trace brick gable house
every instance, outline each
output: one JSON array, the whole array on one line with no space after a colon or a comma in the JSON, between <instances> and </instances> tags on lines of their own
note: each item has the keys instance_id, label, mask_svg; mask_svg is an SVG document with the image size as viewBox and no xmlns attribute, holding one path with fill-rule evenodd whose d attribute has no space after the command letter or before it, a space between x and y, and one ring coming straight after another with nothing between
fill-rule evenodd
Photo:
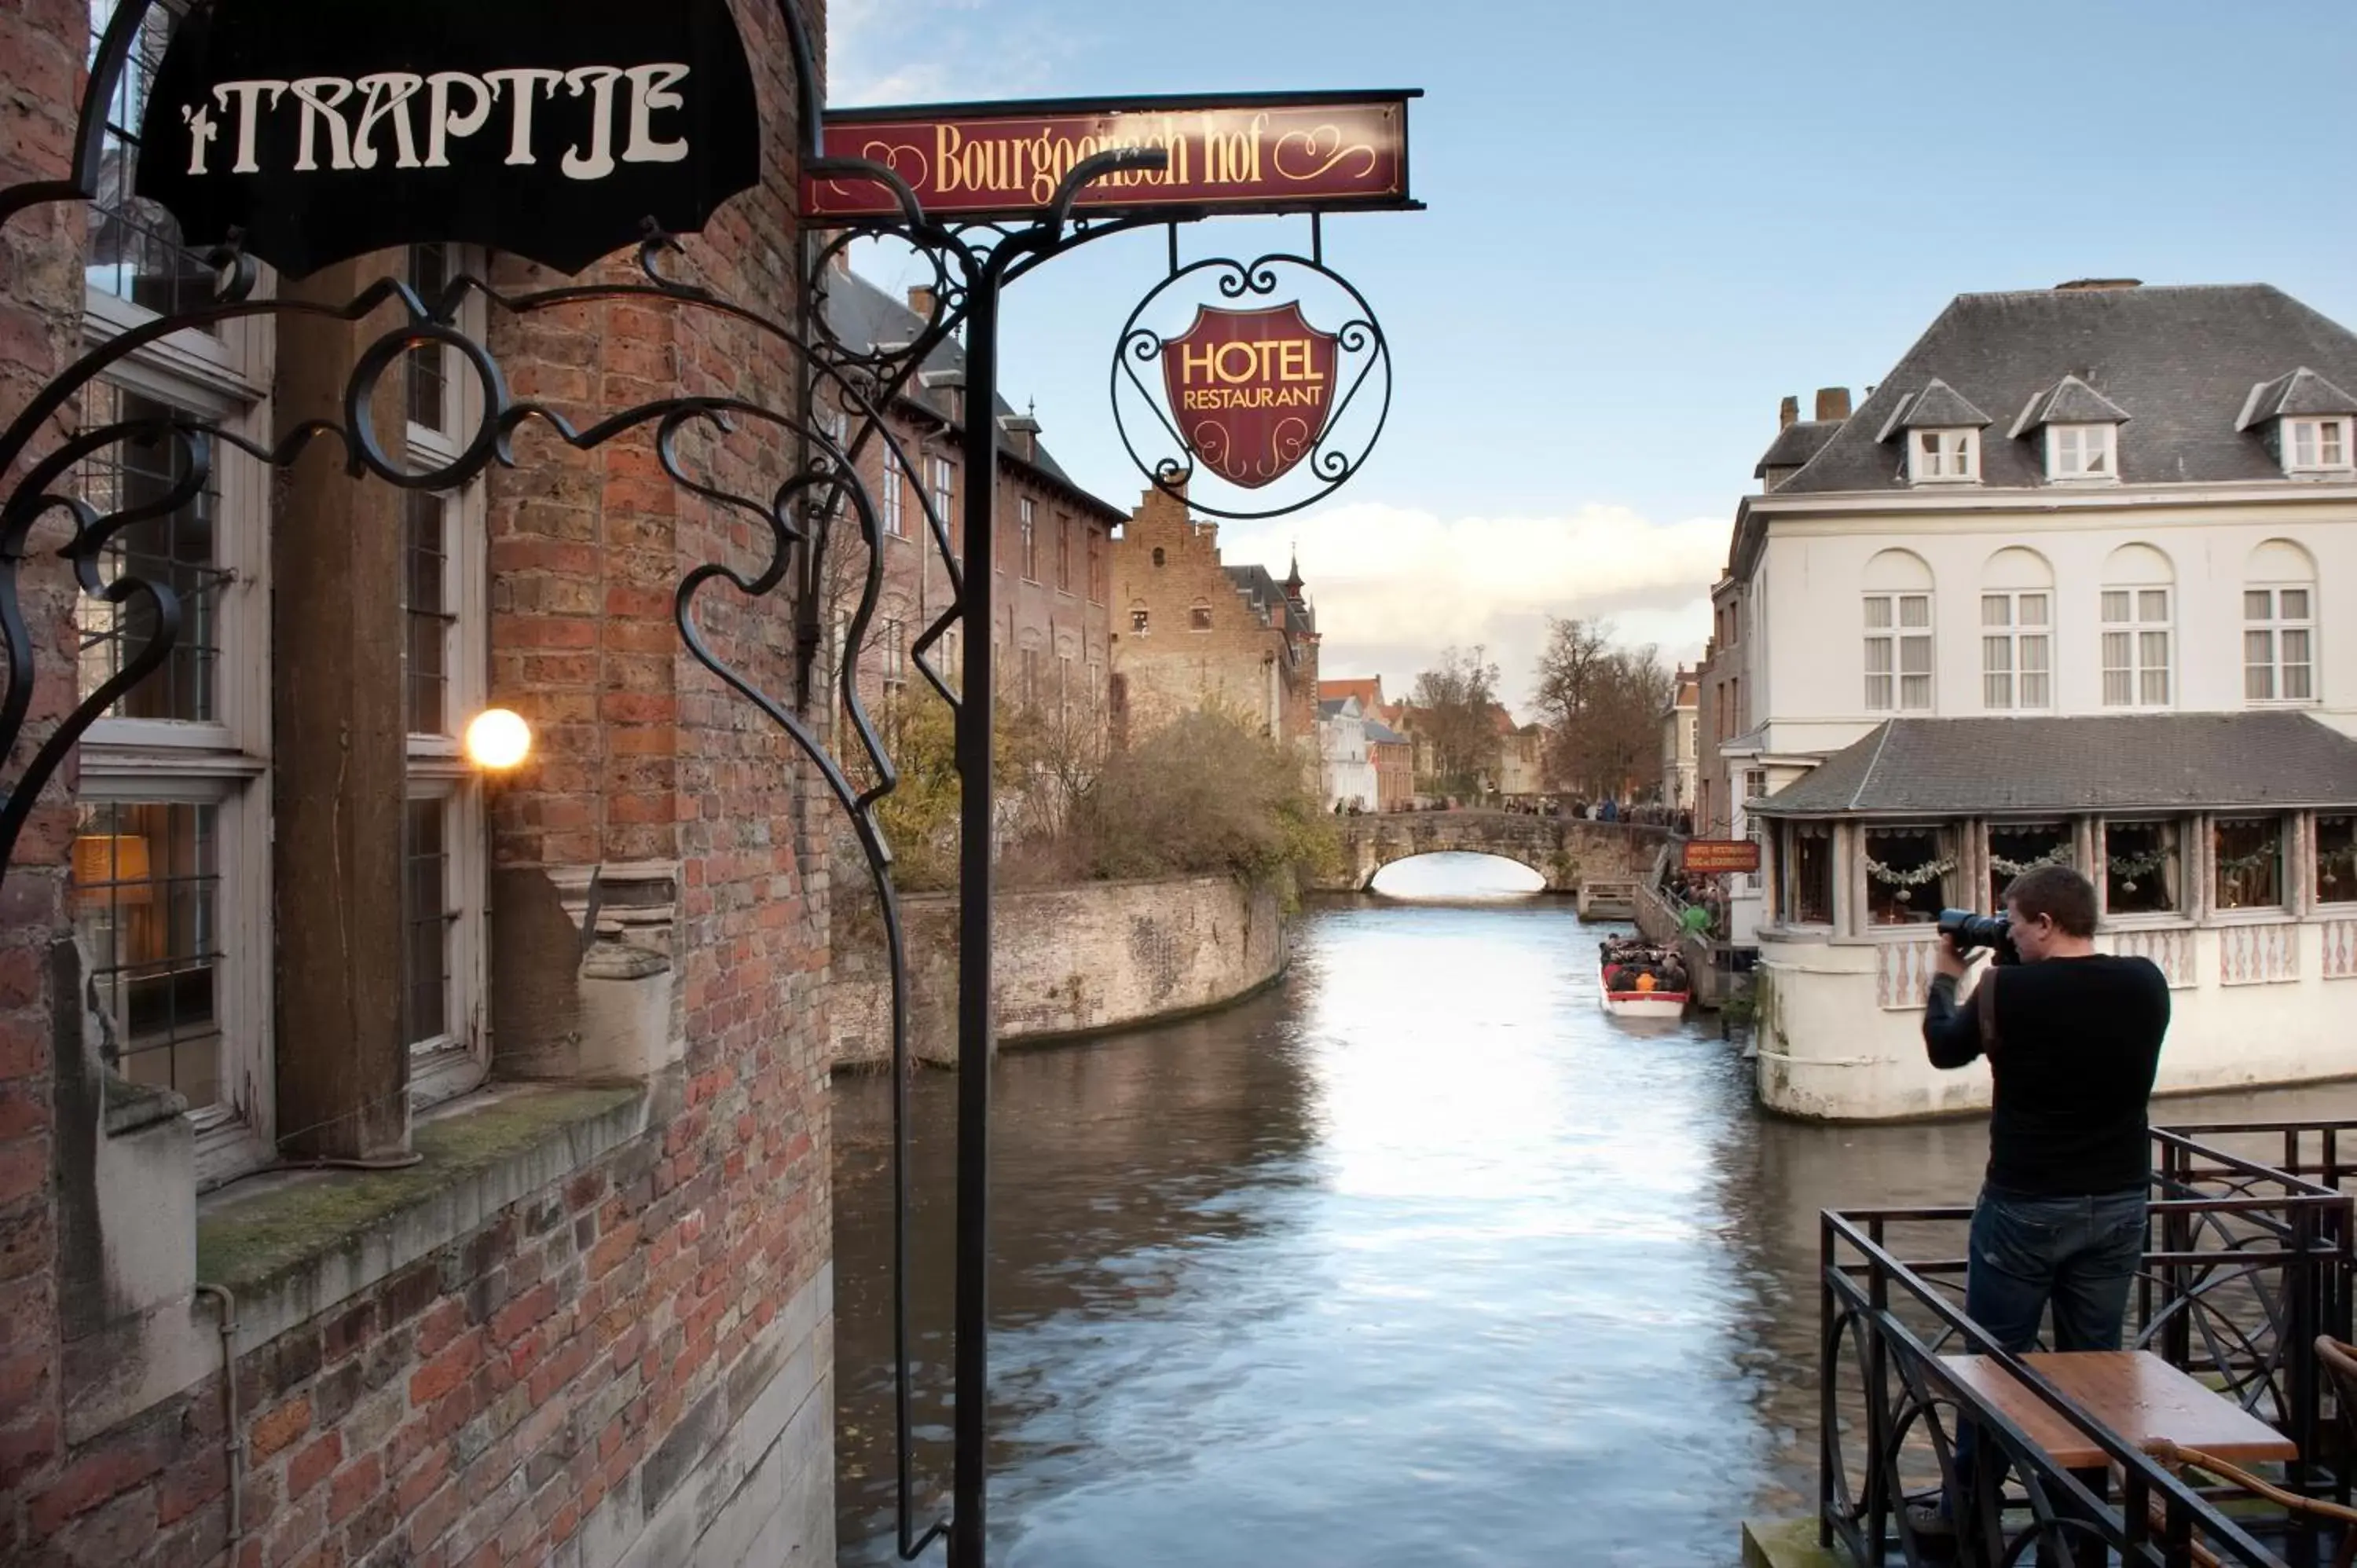
<instances>
[{"instance_id":1,"label":"brick gable house","mask_svg":"<svg viewBox=\"0 0 2357 1568\"><path fill-rule=\"evenodd\" d=\"M1314 758L1318 714L1318 634L1297 565L1283 584L1260 566L1228 566L1221 560L1216 522L1192 517L1183 500L1155 489L1146 492L1113 552L1116 725L1131 736L1146 733L1181 714L1216 705L1243 715L1270 734L1298 744Z\"/></svg>"},{"instance_id":2,"label":"brick gable house","mask_svg":"<svg viewBox=\"0 0 2357 1568\"><path fill-rule=\"evenodd\" d=\"M178 651L91 728L32 821L0 897L0 1560L49 1564L770 1563L834 1558L828 1062L821 1015L830 938L826 806L776 732L684 654L670 606L686 569L746 557L741 522L671 482L646 435L581 455L534 425L516 435L516 464L446 495L350 480L326 442L281 476L224 446L203 493L125 533L109 575L132 558L193 605ZM203 296L211 276L145 209L37 206L0 228L0 420L91 345ZM617 300L470 322L524 396L578 419L684 391L792 407L798 371L765 338L711 315ZM394 318L356 326L267 318L174 336L129 358L35 446L37 458L78 425L193 413L265 446L335 406L356 354ZM717 293L778 317L797 309L793 67L778 10L737 5L761 96L765 181L726 207L685 258ZM11 112L0 120L0 185L65 177L90 36L110 6L5 0L0 16ZM145 637L137 607L84 596L38 538L22 602L47 672L26 748ZM340 303L387 274L431 291L461 268L516 292L557 281L519 262L423 247L330 267L281 294ZM705 623L717 648L769 692L794 691L792 604L717 597ZM470 378L427 355L385 399L414 456L446 451L472 424ZM534 759L494 783L459 757L464 721L496 703L532 721ZM796 455L743 431L682 446L737 490L773 489ZM82 480L120 506L167 493L171 456L130 444L94 456ZM137 51L152 71L170 11ZM135 150L110 132L116 177Z\"/></svg>"}]
</instances>

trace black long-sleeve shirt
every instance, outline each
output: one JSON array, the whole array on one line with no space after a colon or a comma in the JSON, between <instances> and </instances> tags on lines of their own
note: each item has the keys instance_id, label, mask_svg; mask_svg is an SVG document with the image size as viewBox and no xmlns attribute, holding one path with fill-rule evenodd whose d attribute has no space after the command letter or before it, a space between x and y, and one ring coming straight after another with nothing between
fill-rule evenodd
<instances>
[{"instance_id":1,"label":"black long-sleeve shirt","mask_svg":"<svg viewBox=\"0 0 2357 1568\"><path fill-rule=\"evenodd\" d=\"M1990 970L1969 997L1958 1003L1956 980L1942 975L1932 981L1922 1029L1929 1058L1936 1068L1958 1069L1986 1052L1995 1083L1988 1184L2022 1196L2083 1196L2143 1188L2150 1169L2147 1107L2171 1010L2167 981L2156 965L2142 958L2093 955Z\"/></svg>"}]
</instances>

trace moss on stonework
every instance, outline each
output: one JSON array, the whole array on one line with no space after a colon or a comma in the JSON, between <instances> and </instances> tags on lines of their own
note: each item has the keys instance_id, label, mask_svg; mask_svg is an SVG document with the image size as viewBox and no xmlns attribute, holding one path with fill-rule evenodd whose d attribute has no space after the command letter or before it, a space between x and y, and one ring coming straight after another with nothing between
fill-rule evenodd
<instances>
[{"instance_id":1,"label":"moss on stonework","mask_svg":"<svg viewBox=\"0 0 2357 1568\"><path fill-rule=\"evenodd\" d=\"M460 1183L639 1101L645 1091L638 1086L608 1087L529 1089L414 1127L412 1146L423 1158L414 1166L388 1171L326 1171L222 1205L201 1216L198 1228L198 1279L250 1293L331 1252L360 1247L370 1230Z\"/></svg>"}]
</instances>

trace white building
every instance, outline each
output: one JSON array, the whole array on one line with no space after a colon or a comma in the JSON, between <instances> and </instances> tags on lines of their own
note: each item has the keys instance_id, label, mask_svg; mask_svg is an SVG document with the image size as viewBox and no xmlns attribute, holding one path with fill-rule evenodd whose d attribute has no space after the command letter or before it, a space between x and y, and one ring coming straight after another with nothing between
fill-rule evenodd
<instances>
[{"instance_id":1,"label":"white building","mask_svg":"<svg viewBox=\"0 0 2357 1568\"><path fill-rule=\"evenodd\" d=\"M1326 807L1375 811L1379 796L1377 772L1369 746L1365 718L1357 696L1320 700L1318 725L1321 785Z\"/></svg>"},{"instance_id":2,"label":"white building","mask_svg":"<svg viewBox=\"0 0 2357 1568\"><path fill-rule=\"evenodd\" d=\"M1693 811L1697 800L1698 718L1700 689L1698 676L1681 666L1674 675L1672 700L1662 714L1662 790L1664 802L1678 811Z\"/></svg>"},{"instance_id":3,"label":"white building","mask_svg":"<svg viewBox=\"0 0 2357 1568\"><path fill-rule=\"evenodd\" d=\"M1899 1117L1986 1104L1986 1075L1932 1070L1918 1033L1939 907L1991 908L2007 875L2040 858L2066 859L2093 875L2104 897L2101 945L2154 957L2175 988L2175 1020L2160 1069L2165 1091L2350 1075L2357 1062L2357 634L2347 635L2357 585L2357 336L2269 287L2067 286L2050 291L1959 297L1847 419L1783 431L1738 516L1727 588L1745 629L1737 648L1749 729L1720 744L1712 792L1769 828L1756 917L1761 954L1760 1092L1779 1110L1838 1118Z\"/></svg>"}]
</instances>

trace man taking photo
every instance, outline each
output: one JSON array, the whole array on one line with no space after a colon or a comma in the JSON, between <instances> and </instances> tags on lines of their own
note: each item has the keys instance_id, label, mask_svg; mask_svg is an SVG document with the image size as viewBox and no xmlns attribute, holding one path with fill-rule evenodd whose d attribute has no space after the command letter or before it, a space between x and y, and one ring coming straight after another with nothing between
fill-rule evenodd
<instances>
[{"instance_id":1,"label":"man taking photo","mask_svg":"<svg viewBox=\"0 0 2357 1568\"><path fill-rule=\"evenodd\" d=\"M1986 1056L1994 1085L1989 1161L1970 1227L1965 1313L2010 1353L2034 1349L2050 1304L2057 1351L2118 1350L2128 1294L2144 1249L2150 1158L2147 1109L2171 1009L2167 979L2151 961L2095 951L2096 892L2089 879L2065 865L2046 865L2023 873L2005 891L2011 944L2020 961L1992 966L1961 1002L1957 995L1970 961L1952 935L1943 935L1922 1026L1928 1057L1935 1068L1957 1070ZM1974 1434L1968 1424L1960 1434L1956 1457L1970 1498ZM1918 1514L1919 1524L1943 1530L1946 1520Z\"/></svg>"}]
</instances>

